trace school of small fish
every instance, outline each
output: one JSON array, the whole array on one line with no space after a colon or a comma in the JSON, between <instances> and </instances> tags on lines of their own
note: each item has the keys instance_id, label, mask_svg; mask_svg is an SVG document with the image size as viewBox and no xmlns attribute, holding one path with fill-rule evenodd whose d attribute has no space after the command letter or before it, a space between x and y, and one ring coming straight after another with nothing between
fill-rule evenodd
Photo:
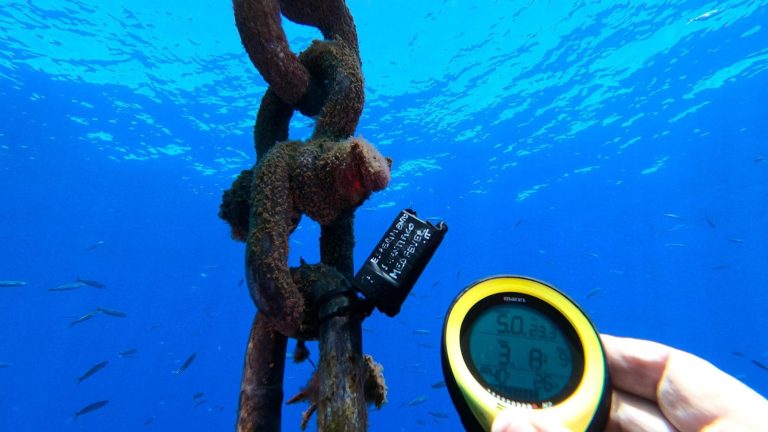
<instances>
[{"instance_id":1,"label":"school of small fish","mask_svg":"<svg viewBox=\"0 0 768 432\"><path fill-rule=\"evenodd\" d=\"M695 217L686 215L682 216L676 213L662 213L662 217L675 221L675 225L667 224L666 232L675 235L688 229L698 220L700 226L707 227L717 233L721 232L722 227L709 215ZM70 327L80 325L101 315L114 318L127 318L129 313L113 308L98 306L96 308L81 315L74 315L69 323ZM73 280L48 288L49 292L64 292L90 288L101 290L108 288L106 284L97 280L77 277ZM110 366L110 360L101 360L83 372L76 380L77 384L93 380L95 375L99 375ZM105 399L89 403L74 412L75 419L106 407L111 402ZM196 360L198 352L191 352L177 369L171 371L175 376L185 373ZM0 280L0 288L25 288L31 285L25 280ZM425 393L400 404L404 407L416 407L426 403L429 399ZM197 392L192 395L193 407L198 407L209 403L204 392ZM425 412L435 422L440 422L450 417L445 412L430 410ZM722 235L721 239L735 247L745 243L744 238L728 235ZM139 348L128 348L117 353L118 358L133 358L139 354ZM603 295L603 288L594 287L585 294L585 299L592 299ZM676 241L662 243L666 248L683 249L689 247L687 243ZM768 363L752 358L748 359L755 368L768 372ZM411 329L412 334L418 337L431 336L433 332L424 328ZM711 266L712 271L722 271L730 269L732 265L724 263ZM699 16L688 22L705 20L719 12L715 10ZM438 381L429 386L436 391L446 388L446 381ZM662 232L656 228L665 224L649 224L652 234L657 235ZM417 346L427 349L433 348L431 344L419 342ZM152 415L144 423L145 427L155 421L156 416ZM735 357L747 357L742 351L732 351ZM0 369L10 368L12 363L0 362ZM439 289L440 281L431 283L431 290ZM599 259L600 255L587 251L586 256ZM610 274L623 275L624 271L612 269ZM104 242L96 242L88 250L100 247ZM521 219L512 225L516 229L523 223ZM205 266L206 270L215 269L219 266ZM458 280L462 275L459 269L455 275ZM417 423L427 425L426 421L419 419ZM374 332L370 328L363 331ZM224 409L217 405L215 409Z\"/></svg>"},{"instance_id":2,"label":"school of small fish","mask_svg":"<svg viewBox=\"0 0 768 432\"><path fill-rule=\"evenodd\" d=\"M48 292L70 292L87 288L102 290L107 289L107 284L97 280L77 277L73 280L47 288ZM81 315L75 315L70 318L69 327L80 325L101 315L116 318L127 318L129 313L113 308L98 306L96 308ZM85 381L93 380L95 375L99 374L110 365L110 360L101 360L83 372L75 381L78 386ZM90 403L75 411L74 416L75 420L84 415L100 410L108 405L110 401L106 399ZM0 280L0 288L23 288L31 285L25 280L10 280ZM174 374L180 374L188 369L197 357L197 351L188 356L178 369L171 372ZM134 358L139 352L139 348L128 348L117 353L118 358ZM192 398L195 402L195 407L205 404L209 401L203 398L204 392L196 392ZM104 245L104 241L99 241L88 247L87 252ZM0 362L0 369L10 368L12 363ZM151 424L155 419L154 414L144 422L145 426ZM222 411L223 407L217 405L213 408ZM206 266L206 269L214 269L219 266Z\"/></svg>"}]
</instances>

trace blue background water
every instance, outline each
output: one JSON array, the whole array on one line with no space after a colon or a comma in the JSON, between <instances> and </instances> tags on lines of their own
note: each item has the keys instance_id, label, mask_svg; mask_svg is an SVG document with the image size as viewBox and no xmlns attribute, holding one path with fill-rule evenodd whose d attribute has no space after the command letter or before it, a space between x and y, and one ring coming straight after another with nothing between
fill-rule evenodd
<instances>
[{"instance_id":1,"label":"blue background water","mask_svg":"<svg viewBox=\"0 0 768 432\"><path fill-rule=\"evenodd\" d=\"M390 403L370 415L371 431L461 430L445 390L430 387L440 381L439 340L443 314L457 292L476 279L499 273L523 274L549 281L579 301L602 332L660 340L700 355L767 395L768 373L752 361L768 364L768 225L768 145L767 1L693 2L444 1L432 2L349 0L359 33L368 99L358 132L395 160L391 185L357 210L355 259L359 265L399 210L412 205L424 217L444 217L451 231L397 318L376 314L364 322L364 348L384 365ZM244 348L254 308L243 284L243 246L229 239L227 226L216 217L221 194L237 173L255 162L250 128L265 85L242 50L229 2L146 0L98 2L2 0L0 18L0 279L28 281L25 287L0 289L0 389L0 430L227 430L234 425ZM317 225L305 219L292 238L292 260L317 261ZM289 396L305 383L312 366L288 364L284 389ZM105 290L47 291L80 276L108 284ZM285 23L293 48L301 51L318 32ZM102 315L71 327L70 322L100 306L128 313L123 319ZM283 413L284 430L297 430L302 406L290 406ZM75 411L102 398L112 401L106 407L73 421ZM107 367L78 385L77 377L99 361L109 360ZM306 138L312 122L296 118L291 137ZM197 359L183 374L172 374L193 351ZM722 11L708 20L688 21L714 8ZM117 356L131 347L140 350L132 359Z\"/></svg>"}]
</instances>

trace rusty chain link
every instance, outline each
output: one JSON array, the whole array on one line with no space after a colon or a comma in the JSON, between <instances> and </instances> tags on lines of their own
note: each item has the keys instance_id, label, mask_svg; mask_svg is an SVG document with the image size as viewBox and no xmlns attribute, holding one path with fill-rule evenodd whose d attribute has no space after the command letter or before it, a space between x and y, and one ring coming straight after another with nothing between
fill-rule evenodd
<instances>
[{"instance_id":1,"label":"rusty chain link","mask_svg":"<svg viewBox=\"0 0 768 432\"><path fill-rule=\"evenodd\" d=\"M237 431L279 431L286 338L320 338L320 368L309 385L291 401L306 400L311 403L302 421L303 427L317 408L319 430L359 432L367 428L366 400L379 406L387 397L380 366L361 354L360 317L329 313L329 319L318 323L318 308L345 310L350 307L332 304L343 299L315 304L329 292L349 291L356 300L348 281L352 274L353 212L373 191L383 189L389 181L391 162L362 138L349 138L354 132L361 115L364 101L364 86L355 24L344 0L233 0L236 24L249 57L269 86L261 101L253 133L258 161L252 170L243 171L223 197L220 216L230 224L233 238L246 242L246 271L249 291L259 310L252 326L241 386ZM321 223L320 247L322 264L288 268L288 238L304 213ZM281 24L281 14L292 21L320 29L325 41L316 41L298 56L291 51ZM290 120L295 110L316 120L313 136L308 142L287 141Z\"/></svg>"},{"instance_id":2,"label":"rusty chain link","mask_svg":"<svg viewBox=\"0 0 768 432\"><path fill-rule=\"evenodd\" d=\"M326 40L341 40L348 46L359 60L359 50L356 30L351 14L343 0L283 0L278 3L276 0L234 0L235 20L244 46L252 62L275 93L283 102L309 116L316 115L313 111L323 104L316 100L322 93L322 84L313 79L312 75L291 50L281 24L280 14L294 22L318 28Z\"/></svg>"}]
</instances>

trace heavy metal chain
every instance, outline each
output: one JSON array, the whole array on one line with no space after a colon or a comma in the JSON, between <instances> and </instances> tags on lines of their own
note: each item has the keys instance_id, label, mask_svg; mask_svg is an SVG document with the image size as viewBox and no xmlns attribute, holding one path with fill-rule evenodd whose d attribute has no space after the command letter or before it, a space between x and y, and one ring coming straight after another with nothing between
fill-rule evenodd
<instances>
[{"instance_id":1,"label":"heavy metal chain","mask_svg":"<svg viewBox=\"0 0 768 432\"><path fill-rule=\"evenodd\" d=\"M234 0L235 20L248 56L270 86L262 99L254 130L257 162L252 170L244 170L225 194L219 215L231 225L233 238L247 243L246 268L249 291L259 310L251 330L241 388L237 431L279 431L282 385L287 337L302 339L320 338L320 368L305 389L291 400L310 400L302 426L317 407L320 430L357 432L367 429L366 401L382 404L386 393L380 366L361 354L360 317L339 312L353 310L356 298L349 282L352 275L353 217L355 208L374 191L383 189L389 181L390 163L362 138L351 138L359 120L364 102L363 81L357 36L353 19L343 0ZM304 213L321 223L321 265L288 268L288 237ZM299 56L291 52L281 24L281 14L292 21L320 29L325 41L316 41ZM287 141L289 122L295 110L316 118L315 132L307 143Z\"/></svg>"}]
</instances>

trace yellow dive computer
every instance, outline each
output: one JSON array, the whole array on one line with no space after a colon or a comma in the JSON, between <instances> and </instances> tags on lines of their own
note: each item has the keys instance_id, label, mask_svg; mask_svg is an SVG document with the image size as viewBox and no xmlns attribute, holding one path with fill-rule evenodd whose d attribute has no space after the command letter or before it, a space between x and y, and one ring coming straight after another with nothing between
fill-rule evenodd
<instances>
[{"instance_id":1,"label":"yellow dive computer","mask_svg":"<svg viewBox=\"0 0 768 432\"><path fill-rule=\"evenodd\" d=\"M497 414L510 406L531 410L531 415L554 419L574 431L598 431L604 428L610 409L611 395L604 351L598 333L588 318L574 302L552 286L526 277L498 276L479 281L466 288L454 301L446 315L441 344L442 367L447 387L465 428L470 431L489 431Z\"/></svg>"}]
</instances>

